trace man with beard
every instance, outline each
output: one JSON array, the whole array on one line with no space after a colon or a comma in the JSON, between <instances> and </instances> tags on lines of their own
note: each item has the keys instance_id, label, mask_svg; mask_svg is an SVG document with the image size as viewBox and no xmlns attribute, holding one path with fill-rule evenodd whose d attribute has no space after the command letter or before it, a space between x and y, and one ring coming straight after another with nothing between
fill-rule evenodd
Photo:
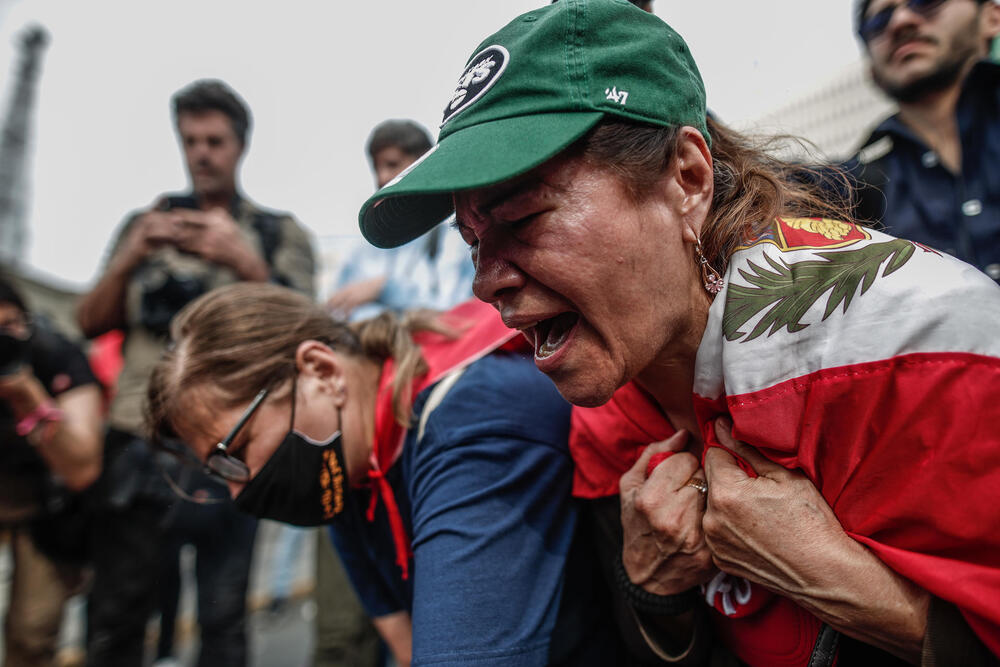
<instances>
[{"instance_id":1,"label":"man with beard","mask_svg":"<svg viewBox=\"0 0 1000 667\"><path fill-rule=\"evenodd\" d=\"M103 275L78 305L77 319L82 331L91 338L115 329L124 330L123 366L109 414L104 471L98 483L100 506L92 538L94 581L88 607L88 666L141 666L146 621L154 607L159 561L186 541L196 545L201 641L200 665L246 665L245 593L256 521L234 510L225 488L206 477L177 479L186 492L199 502L177 505L166 522L168 504L175 500L144 439L143 403L150 372L167 346L170 320L185 304L216 287L239 281L276 282L312 295L314 259L309 236L290 214L265 210L249 200L238 186L238 168L249 139L250 115L245 103L223 82L202 79L175 94L172 100L177 133L191 185L190 192L160 195L150 207L129 214L112 247ZM164 618L169 618L170 599L163 600Z\"/></svg>"},{"instance_id":2,"label":"man with beard","mask_svg":"<svg viewBox=\"0 0 1000 667\"><path fill-rule=\"evenodd\" d=\"M1000 281L1000 180L996 176L996 165L1000 164L1000 66L987 60L992 40L1000 33L1000 7L992 0L860 0L856 11L857 29L869 58L873 82L899 104L899 112L878 125L849 166L862 184L857 209L858 219L882 222L892 234L918 241L967 261Z\"/></svg>"}]
</instances>

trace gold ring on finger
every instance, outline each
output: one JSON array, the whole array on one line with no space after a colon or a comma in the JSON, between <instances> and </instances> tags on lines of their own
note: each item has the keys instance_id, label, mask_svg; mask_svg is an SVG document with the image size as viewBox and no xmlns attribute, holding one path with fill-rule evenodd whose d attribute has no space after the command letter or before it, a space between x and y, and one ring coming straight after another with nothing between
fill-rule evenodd
<instances>
[{"instance_id":1,"label":"gold ring on finger","mask_svg":"<svg viewBox=\"0 0 1000 667\"><path fill-rule=\"evenodd\" d=\"M687 481L683 486L691 487L696 489L703 494L707 495L708 487L706 481L700 479L692 478Z\"/></svg>"}]
</instances>

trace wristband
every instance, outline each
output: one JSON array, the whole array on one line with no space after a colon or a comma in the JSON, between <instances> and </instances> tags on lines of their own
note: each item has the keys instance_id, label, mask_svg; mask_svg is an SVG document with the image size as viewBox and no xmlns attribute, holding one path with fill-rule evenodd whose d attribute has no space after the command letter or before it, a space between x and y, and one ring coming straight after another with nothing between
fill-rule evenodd
<instances>
[{"instance_id":1,"label":"wristband","mask_svg":"<svg viewBox=\"0 0 1000 667\"><path fill-rule=\"evenodd\" d=\"M688 611L693 608L698 596L694 587L681 593L672 595L660 595L649 592L631 582L625 569L620 556L615 559L615 576L618 587L632 607L637 611L656 616L674 616Z\"/></svg>"},{"instance_id":2,"label":"wristband","mask_svg":"<svg viewBox=\"0 0 1000 667\"><path fill-rule=\"evenodd\" d=\"M16 431L19 436L26 437L38 427L42 422L58 422L64 420L64 414L51 399L47 399L38 405L18 422L16 426Z\"/></svg>"}]
</instances>

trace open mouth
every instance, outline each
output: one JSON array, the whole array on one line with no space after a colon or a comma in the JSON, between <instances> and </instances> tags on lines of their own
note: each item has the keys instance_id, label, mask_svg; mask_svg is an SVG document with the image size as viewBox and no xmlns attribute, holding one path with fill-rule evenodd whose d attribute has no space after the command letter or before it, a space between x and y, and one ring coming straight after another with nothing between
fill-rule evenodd
<instances>
[{"instance_id":1,"label":"open mouth","mask_svg":"<svg viewBox=\"0 0 1000 667\"><path fill-rule=\"evenodd\" d=\"M574 312L566 312L540 322L534 327L534 353L536 360L543 360L553 355L565 344L580 318L579 314Z\"/></svg>"}]
</instances>

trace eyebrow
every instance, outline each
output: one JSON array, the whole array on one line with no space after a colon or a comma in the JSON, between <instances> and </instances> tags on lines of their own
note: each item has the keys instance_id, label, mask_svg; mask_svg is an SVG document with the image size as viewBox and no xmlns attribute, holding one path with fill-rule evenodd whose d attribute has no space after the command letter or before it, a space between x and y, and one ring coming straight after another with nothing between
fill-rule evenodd
<instances>
[{"instance_id":1,"label":"eyebrow","mask_svg":"<svg viewBox=\"0 0 1000 667\"><path fill-rule=\"evenodd\" d=\"M492 195L481 205L475 207L477 214L482 215L493 215L495 210L513 199L527 195L532 190L538 188L542 181L537 178L528 178L505 187L500 185L500 190ZM453 224L456 228L467 227L469 226L461 219L456 210L455 220Z\"/></svg>"}]
</instances>

